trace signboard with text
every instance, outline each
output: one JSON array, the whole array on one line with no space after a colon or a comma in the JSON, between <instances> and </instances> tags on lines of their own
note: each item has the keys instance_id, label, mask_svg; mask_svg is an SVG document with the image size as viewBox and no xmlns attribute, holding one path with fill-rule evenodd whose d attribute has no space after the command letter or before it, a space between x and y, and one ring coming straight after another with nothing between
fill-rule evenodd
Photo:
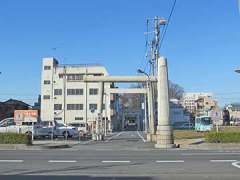
<instances>
[{"instance_id":1,"label":"signboard with text","mask_svg":"<svg viewBox=\"0 0 240 180\"><path fill-rule=\"evenodd\" d=\"M14 113L14 121L16 124L17 125L22 125L24 121L25 122L37 122L38 118L38 111L36 110L15 110Z\"/></svg>"}]
</instances>

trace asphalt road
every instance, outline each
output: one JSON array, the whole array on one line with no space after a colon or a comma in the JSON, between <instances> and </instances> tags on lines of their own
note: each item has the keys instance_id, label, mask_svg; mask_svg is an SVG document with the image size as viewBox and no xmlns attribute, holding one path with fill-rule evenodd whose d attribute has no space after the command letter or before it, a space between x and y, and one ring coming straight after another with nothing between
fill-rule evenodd
<instances>
[{"instance_id":1,"label":"asphalt road","mask_svg":"<svg viewBox=\"0 0 240 180\"><path fill-rule=\"evenodd\" d=\"M122 132L114 134L102 143L92 143L77 146L71 149L57 150L37 150L15 151L0 151L0 179L20 179L57 179L59 180L64 179L72 180L70 179L236 179L240 180L240 152L208 151L171 150L157 150L149 147L153 145L143 141L142 132Z\"/></svg>"}]
</instances>

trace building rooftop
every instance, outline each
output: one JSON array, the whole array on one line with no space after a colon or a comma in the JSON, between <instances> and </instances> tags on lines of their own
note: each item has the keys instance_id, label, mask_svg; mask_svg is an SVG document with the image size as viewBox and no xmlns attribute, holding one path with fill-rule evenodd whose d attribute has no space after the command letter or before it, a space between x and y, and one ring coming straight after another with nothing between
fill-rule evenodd
<instances>
[{"instance_id":1,"label":"building rooftop","mask_svg":"<svg viewBox=\"0 0 240 180\"><path fill-rule=\"evenodd\" d=\"M100 64L96 64L92 63L94 64L60 64L57 66L62 67L74 67L72 68L77 67L104 67L104 66Z\"/></svg>"}]
</instances>

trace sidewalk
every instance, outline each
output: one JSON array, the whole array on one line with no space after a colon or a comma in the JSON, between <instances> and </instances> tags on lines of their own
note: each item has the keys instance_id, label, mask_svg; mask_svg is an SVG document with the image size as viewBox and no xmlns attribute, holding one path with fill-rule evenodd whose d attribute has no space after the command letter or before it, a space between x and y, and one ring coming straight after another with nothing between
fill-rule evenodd
<instances>
[{"instance_id":1,"label":"sidewalk","mask_svg":"<svg viewBox=\"0 0 240 180\"><path fill-rule=\"evenodd\" d=\"M58 141L60 140L34 140L32 145L20 144L0 144L0 150L36 150L53 149L60 149L71 148L76 145L82 145L88 142L89 141L84 141L64 140Z\"/></svg>"},{"instance_id":2,"label":"sidewalk","mask_svg":"<svg viewBox=\"0 0 240 180\"><path fill-rule=\"evenodd\" d=\"M81 150L118 150L147 151L158 150L154 148L154 143L147 142L145 143L138 143L133 145L132 142L118 143L112 144L111 142L105 141L101 141L97 142L92 140L86 141L66 140L68 141L62 140L38 140L33 141L33 145L17 144L0 144L0 150L37 150L58 149ZM205 143L203 139L183 139L179 140L175 140L175 144L178 145L179 143L180 147L175 150L206 150L227 151L240 151L240 143L228 143L224 144L220 143Z\"/></svg>"},{"instance_id":3,"label":"sidewalk","mask_svg":"<svg viewBox=\"0 0 240 180\"><path fill-rule=\"evenodd\" d=\"M240 143L208 143L204 142L204 139L200 139L202 138L198 139L189 139L175 140L175 144L179 144L180 145L180 149L193 150L227 150L232 151L239 150L240 152Z\"/></svg>"}]
</instances>

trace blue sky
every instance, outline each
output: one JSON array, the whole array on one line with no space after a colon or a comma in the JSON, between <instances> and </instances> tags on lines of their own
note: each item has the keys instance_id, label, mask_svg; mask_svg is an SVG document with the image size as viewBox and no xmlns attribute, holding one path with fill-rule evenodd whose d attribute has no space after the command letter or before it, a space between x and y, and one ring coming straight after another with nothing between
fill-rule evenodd
<instances>
[{"instance_id":1,"label":"blue sky","mask_svg":"<svg viewBox=\"0 0 240 180\"><path fill-rule=\"evenodd\" d=\"M0 101L11 97L21 99L31 103L35 100L40 91L40 80L41 58L47 56L56 56L61 63L100 63L106 66L111 75L136 74L136 69L144 67L145 44L146 18L157 16L168 17L173 0L150 0L146 1L134 0L120 0L116 1L108 0L50 0L33 1L29 0L1 0L0 5L0 72ZM240 18L237 0L178 0L162 49L161 54L167 57L169 62L169 76L172 81L181 85L187 91L196 91L213 92L221 105L231 102L240 102L240 76L232 71L240 65Z\"/></svg>"}]
</instances>

